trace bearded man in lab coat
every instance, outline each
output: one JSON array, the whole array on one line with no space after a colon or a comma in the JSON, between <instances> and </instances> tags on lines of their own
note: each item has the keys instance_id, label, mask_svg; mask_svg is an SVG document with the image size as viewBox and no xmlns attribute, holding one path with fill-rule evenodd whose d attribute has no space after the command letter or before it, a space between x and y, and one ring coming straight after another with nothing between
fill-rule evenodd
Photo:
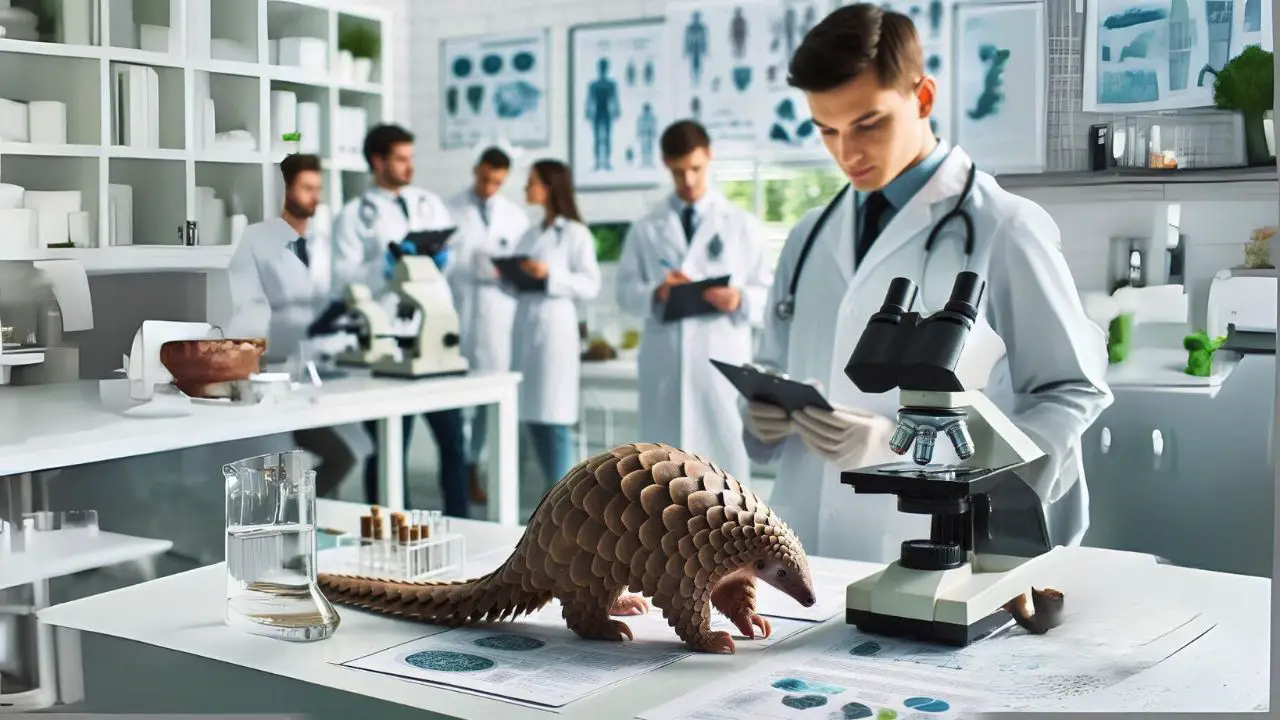
<instances>
[{"instance_id":1,"label":"bearded man in lab coat","mask_svg":"<svg viewBox=\"0 0 1280 720\"><path fill-rule=\"evenodd\" d=\"M761 223L710 186L709 165L712 157L710 138L701 124L684 119L667 128L659 141L663 159L673 178L674 193L631 227L625 240L617 272L617 302L624 311L645 318L638 358L640 440L667 444L708 457L737 478L750 479L749 460L741 439L742 428L734 386L709 362L713 359L736 365L751 361L752 319L761 317L770 282ZM662 320L664 308L674 287L688 282L729 275L729 285L704 289L703 296L717 312L667 323Z\"/></svg>"},{"instance_id":2,"label":"bearded man in lab coat","mask_svg":"<svg viewBox=\"0 0 1280 720\"><path fill-rule=\"evenodd\" d=\"M323 188L321 161L316 155L292 154L283 159L280 165L284 188L283 210L279 216L246 227L228 266L232 314L227 333L232 337L266 337L268 361L285 361L299 351L320 308L327 298L311 273L314 256L321 254L309 225L320 204ZM299 446L321 457L316 483L316 496L326 496L337 487L356 463L370 457L374 445L357 425L295 431L294 437Z\"/></svg>"},{"instance_id":3,"label":"bearded man in lab coat","mask_svg":"<svg viewBox=\"0 0 1280 720\"><path fill-rule=\"evenodd\" d=\"M1080 450L1081 436L1113 399L1104 380L1107 364L1104 332L1087 318L1060 248L1059 230L1049 215L1035 203L1004 191L960 149L934 137L930 127L937 81L925 73L921 43L908 16L857 3L836 10L809 32L789 63L789 84L803 91L827 149L852 183L825 209L813 209L790 234L777 266L756 361L800 380L817 380L836 410L806 409L792 414L769 404L743 403L748 448L757 462L777 461L780 471L770 504L798 533L807 550L815 554L884 563L897 560L902 541L930 537L930 516L899 513L896 496L858 494L840 483L840 471L901 460L887 448L897 410L898 393L864 394L842 372L871 315L879 310L893 277L908 277L920 288L916 309L924 314L941 309L959 272L968 268L986 280L986 293L957 371L975 368L993 402L1049 457L1042 470L1027 479L1042 503L1052 545L1078 545L1088 526L1088 500ZM931 251L926 249L931 230L956 207L972 217L971 252L966 253L965 224L958 216L942 228ZM939 441L934 462L957 463L954 449Z\"/></svg>"},{"instance_id":4,"label":"bearded man in lab coat","mask_svg":"<svg viewBox=\"0 0 1280 720\"><path fill-rule=\"evenodd\" d=\"M372 185L359 197L348 202L335 220L333 235L333 293L341 294L350 283L360 283L370 288L391 317L395 319L398 296L387 288L393 262L388 249L390 243L400 243L410 232L454 228L454 221L444 201L433 193L413 186L413 135L397 125L379 125L370 130L365 139L364 154L372 175ZM451 409L423 415L438 444L444 513L456 517L467 517L469 510L464 429L461 409ZM376 461L366 462L365 483L368 502L379 503ZM448 272L449 251L446 246L434 259L442 271ZM406 455L412 434L413 417L403 417ZM371 436L376 434L376 422L365 425ZM450 293L444 290L441 300L452 303Z\"/></svg>"},{"instance_id":5,"label":"bearded man in lab coat","mask_svg":"<svg viewBox=\"0 0 1280 720\"><path fill-rule=\"evenodd\" d=\"M482 152L473 170L473 185L453 200L453 213L460 226L454 241L449 281L458 310L462 352L473 369L507 372L511 369L513 322L517 301L502 285L492 258L510 255L531 224L524 208L499 194L510 173L511 157L499 147L489 147ZM478 472L488 429L488 406L477 406L470 422L469 463L471 501L480 504L488 502Z\"/></svg>"}]
</instances>

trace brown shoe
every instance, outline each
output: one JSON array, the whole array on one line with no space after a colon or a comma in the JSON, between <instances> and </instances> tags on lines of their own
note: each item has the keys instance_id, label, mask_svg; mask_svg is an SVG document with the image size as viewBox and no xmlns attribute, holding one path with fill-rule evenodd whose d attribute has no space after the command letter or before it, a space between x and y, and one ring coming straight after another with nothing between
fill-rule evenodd
<instances>
[{"instance_id":1,"label":"brown shoe","mask_svg":"<svg viewBox=\"0 0 1280 720\"><path fill-rule=\"evenodd\" d=\"M470 502L483 505L487 503L487 494L480 480L477 466L473 465L470 468Z\"/></svg>"}]
</instances>

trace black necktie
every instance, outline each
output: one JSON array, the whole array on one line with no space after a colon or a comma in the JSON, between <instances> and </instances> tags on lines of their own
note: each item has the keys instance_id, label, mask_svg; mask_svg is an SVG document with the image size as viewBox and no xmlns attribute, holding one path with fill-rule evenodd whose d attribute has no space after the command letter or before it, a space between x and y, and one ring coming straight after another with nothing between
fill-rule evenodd
<instances>
[{"instance_id":1,"label":"black necktie","mask_svg":"<svg viewBox=\"0 0 1280 720\"><path fill-rule=\"evenodd\" d=\"M890 203L881 191L875 191L867 196L864 202L864 208L861 220L861 227L855 251L855 268L860 267L866 255L879 233L881 224L885 211L890 208Z\"/></svg>"},{"instance_id":2,"label":"black necktie","mask_svg":"<svg viewBox=\"0 0 1280 720\"><path fill-rule=\"evenodd\" d=\"M406 199L401 195L397 195L396 202L399 207L407 220L410 218L410 215Z\"/></svg>"},{"instance_id":3,"label":"black necktie","mask_svg":"<svg viewBox=\"0 0 1280 720\"><path fill-rule=\"evenodd\" d=\"M686 239L686 243L691 243L693 238L695 229L694 220L694 209L692 204L684 207L681 213L681 223Z\"/></svg>"},{"instance_id":4,"label":"black necktie","mask_svg":"<svg viewBox=\"0 0 1280 720\"><path fill-rule=\"evenodd\" d=\"M309 267L309 257L305 238L299 237L291 243L294 252L303 264Z\"/></svg>"}]
</instances>

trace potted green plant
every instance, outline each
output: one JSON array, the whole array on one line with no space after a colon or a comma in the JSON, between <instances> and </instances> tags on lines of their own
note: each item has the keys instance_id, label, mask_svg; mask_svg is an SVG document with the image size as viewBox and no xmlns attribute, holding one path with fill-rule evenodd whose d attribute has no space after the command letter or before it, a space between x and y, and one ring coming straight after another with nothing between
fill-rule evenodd
<instances>
[{"instance_id":1,"label":"potted green plant","mask_svg":"<svg viewBox=\"0 0 1280 720\"><path fill-rule=\"evenodd\" d=\"M1265 119L1272 113L1274 102L1274 57L1272 52L1267 51L1256 45L1250 45L1230 61L1216 74L1214 82L1214 101L1218 108L1240 112L1243 116L1247 162L1252 166L1274 164L1274 151L1268 147Z\"/></svg>"},{"instance_id":2,"label":"potted green plant","mask_svg":"<svg viewBox=\"0 0 1280 720\"><path fill-rule=\"evenodd\" d=\"M362 24L352 24L343 28L339 36L339 50L341 55L349 53L352 58L352 81L359 83L368 83L371 79L374 62L380 57L380 37L378 31L373 27Z\"/></svg>"}]
</instances>

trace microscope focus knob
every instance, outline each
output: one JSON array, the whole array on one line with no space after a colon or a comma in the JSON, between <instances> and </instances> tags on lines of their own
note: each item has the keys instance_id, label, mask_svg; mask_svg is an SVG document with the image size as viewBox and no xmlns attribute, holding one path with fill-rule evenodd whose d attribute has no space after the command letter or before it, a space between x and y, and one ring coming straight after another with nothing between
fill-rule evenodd
<instances>
[{"instance_id":1,"label":"microscope focus knob","mask_svg":"<svg viewBox=\"0 0 1280 720\"><path fill-rule=\"evenodd\" d=\"M940 571L961 567L966 561L966 553L960 544L927 540L909 540L902 543L899 564L906 569L929 571Z\"/></svg>"},{"instance_id":2,"label":"microscope focus knob","mask_svg":"<svg viewBox=\"0 0 1280 720\"><path fill-rule=\"evenodd\" d=\"M456 333L446 333L443 338L443 343L445 347L450 348L457 347L460 343L460 336Z\"/></svg>"}]
</instances>

